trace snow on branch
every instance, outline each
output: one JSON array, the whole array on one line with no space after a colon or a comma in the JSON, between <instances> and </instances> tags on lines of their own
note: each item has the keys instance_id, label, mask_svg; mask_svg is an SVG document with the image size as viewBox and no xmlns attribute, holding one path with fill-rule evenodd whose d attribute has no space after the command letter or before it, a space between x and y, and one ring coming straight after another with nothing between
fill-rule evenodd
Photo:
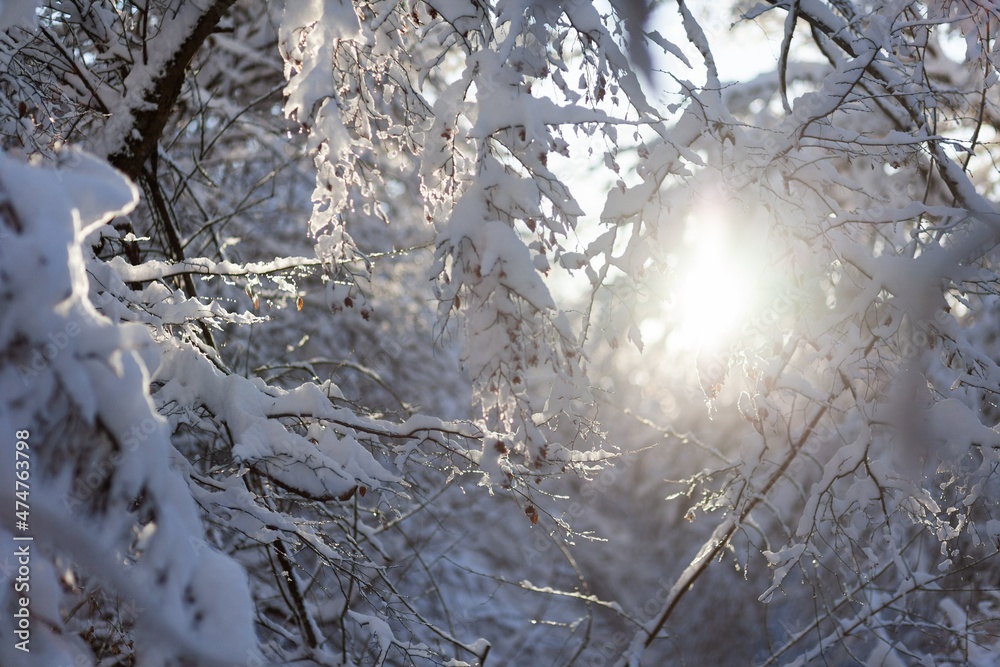
<instances>
[{"instance_id":1,"label":"snow on branch","mask_svg":"<svg viewBox=\"0 0 1000 667\"><path fill-rule=\"evenodd\" d=\"M130 600L130 619L140 630L137 649L164 662L180 658L221 665L245 658L256 647L246 577L236 563L208 547L198 513L182 477L171 470L172 447L166 423L154 410L148 391L148 379L159 363L151 336L140 325L112 323L95 311L88 299L89 288L82 247L87 228L133 208L137 191L118 173L96 159L74 152L65 152L55 167L32 166L0 153L0 223L5 233L0 259L4 268L0 292L7 296L0 325L4 395L0 407L0 422L6 430L29 432L32 450L33 608L37 616L31 664L50 664L56 660L86 665L88 652L62 632L59 579L69 562L81 573ZM14 485L6 485L0 528L5 544L18 532L12 513ZM9 635L2 644L3 660L26 664ZM104 482L90 489L76 471L101 468ZM13 457L6 457L1 471L13 480ZM4 586L5 605L14 591ZM42 278L37 267L48 267Z\"/></svg>"}]
</instances>

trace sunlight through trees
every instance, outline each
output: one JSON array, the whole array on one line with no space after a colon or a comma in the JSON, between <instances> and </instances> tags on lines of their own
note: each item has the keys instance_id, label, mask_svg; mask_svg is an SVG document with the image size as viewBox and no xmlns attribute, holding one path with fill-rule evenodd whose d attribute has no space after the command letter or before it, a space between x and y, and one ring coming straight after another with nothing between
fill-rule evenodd
<instances>
[{"instance_id":1,"label":"sunlight through trees","mask_svg":"<svg viewBox=\"0 0 1000 667\"><path fill-rule=\"evenodd\" d=\"M323 2L0 0L0 452L0 663L7 665L328 665L994 665L1000 652L997 549L1000 545L1000 373L997 152L1000 9L994 2L814 0L714 3L678 1L328 0Z\"/></svg>"}]
</instances>

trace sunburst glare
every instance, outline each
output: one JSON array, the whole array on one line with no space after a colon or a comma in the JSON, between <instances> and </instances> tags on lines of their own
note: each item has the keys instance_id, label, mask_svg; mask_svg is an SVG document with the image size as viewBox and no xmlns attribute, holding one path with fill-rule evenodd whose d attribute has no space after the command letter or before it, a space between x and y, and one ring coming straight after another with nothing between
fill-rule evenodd
<instances>
[{"instance_id":1,"label":"sunburst glare","mask_svg":"<svg viewBox=\"0 0 1000 667\"><path fill-rule=\"evenodd\" d=\"M685 238L685 247L678 259L670 302L675 327L670 337L675 346L688 350L727 345L739 335L741 329L759 308L762 299L763 245L744 229L737 229L730 216L716 206L708 206L701 217L690 222Z\"/></svg>"}]
</instances>

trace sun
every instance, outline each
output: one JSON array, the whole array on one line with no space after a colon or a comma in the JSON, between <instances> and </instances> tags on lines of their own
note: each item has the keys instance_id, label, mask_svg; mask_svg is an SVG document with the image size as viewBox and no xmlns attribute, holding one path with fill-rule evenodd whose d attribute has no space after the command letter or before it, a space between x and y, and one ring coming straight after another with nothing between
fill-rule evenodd
<instances>
[{"instance_id":1,"label":"sun","mask_svg":"<svg viewBox=\"0 0 1000 667\"><path fill-rule=\"evenodd\" d=\"M675 324L671 337L680 348L690 350L726 345L737 338L759 306L762 288L763 256L757 243L747 241L746 234L736 232L732 221L727 216L718 214L701 216L689 223L682 252L678 254L676 269L670 296L672 319Z\"/></svg>"}]
</instances>

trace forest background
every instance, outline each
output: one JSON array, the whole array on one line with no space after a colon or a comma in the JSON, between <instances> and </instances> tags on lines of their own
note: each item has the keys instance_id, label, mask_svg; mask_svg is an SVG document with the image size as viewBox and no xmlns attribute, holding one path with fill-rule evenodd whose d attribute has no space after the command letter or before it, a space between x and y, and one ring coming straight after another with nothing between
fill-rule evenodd
<instances>
[{"instance_id":1,"label":"forest background","mask_svg":"<svg viewBox=\"0 0 1000 667\"><path fill-rule=\"evenodd\" d=\"M774 0L758 3L491 0L254 2L239 0L2 0L0 15L0 503L0 663L7 665L243 665L994 665L998 651L997 591L1000 487L997 156L1000 5L990 1Z\"/></svg>"}]
</instances>

